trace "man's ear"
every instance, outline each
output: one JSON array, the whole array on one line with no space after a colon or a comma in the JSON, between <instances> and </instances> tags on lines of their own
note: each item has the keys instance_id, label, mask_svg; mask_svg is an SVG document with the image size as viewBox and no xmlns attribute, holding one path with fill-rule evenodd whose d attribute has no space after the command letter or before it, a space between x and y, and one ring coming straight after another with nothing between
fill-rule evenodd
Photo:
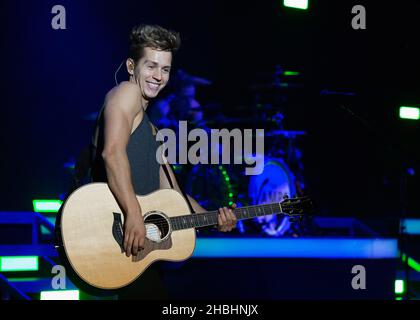
<instances>
[{"instance_id":1,"label":"man's ear","mask_svg":"<svg viewBox=\"0 0 420 320\"><path fill-rule=\"evenodd\" d=\"M129 58L126 61L127 72L131 75L134 75L134 69L135 67L133 59Z\"/></svg>"}]
</instances>

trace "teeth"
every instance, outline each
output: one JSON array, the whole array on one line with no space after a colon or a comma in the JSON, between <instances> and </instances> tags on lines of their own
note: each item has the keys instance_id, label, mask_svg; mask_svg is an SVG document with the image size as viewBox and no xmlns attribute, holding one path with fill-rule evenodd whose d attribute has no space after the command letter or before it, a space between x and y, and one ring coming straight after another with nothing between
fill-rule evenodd
<instances>
[{"instance_id":1,"label":"teeth","mask_svg":"<svg viewBox=\"0 0 420 320\"><path fill-rule=\"evenodd\" d=\"M150 87L155 88L153 89L157 89L159 86L159 84L152 83L148 83Z\"/></svg>"}]
</instances>

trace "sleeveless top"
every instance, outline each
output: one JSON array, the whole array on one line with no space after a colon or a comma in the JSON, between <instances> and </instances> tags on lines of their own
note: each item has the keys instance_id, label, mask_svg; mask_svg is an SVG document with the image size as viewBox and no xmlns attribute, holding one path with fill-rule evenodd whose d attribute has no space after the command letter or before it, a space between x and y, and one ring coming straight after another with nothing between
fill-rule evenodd
<instances>
[{"instance_id":1,"label":"sleeveless top","mask_svg":"<svg viewBox=\"0 0 420 320\"><path fill-rule=\"evenodd\" d=\"M131 171L131 177L135 193L139 195L144 195L159 189L160 185L160 180L159 175L160 165L156 158L156 151L160 145L153 134L150 120L145 111L144 116L140 123L130 136L126 149ZM104 147L104 125L103 112L101 112L98 118L97 123L98 134L96 151L94 153L92 161L91 176L93 182L107 182L107 176L104 162L101 154Z\"/></svg>"}]
</instances>

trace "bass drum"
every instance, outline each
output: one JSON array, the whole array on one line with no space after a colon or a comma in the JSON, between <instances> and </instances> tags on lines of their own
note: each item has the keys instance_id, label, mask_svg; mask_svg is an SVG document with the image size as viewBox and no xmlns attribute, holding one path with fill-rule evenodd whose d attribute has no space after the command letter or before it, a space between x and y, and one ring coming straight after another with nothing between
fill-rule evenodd
<instances>
[{"instance_id":1,"label":"bass drum","mask_svg":"<svg viewBox=\"0 0 420 320\"><path fill-rule=\"evenodd\" d=\"M231 176L230 171L228 167L221 165L203 164L199 164L192 167L187 173L184 184L185 193L189 194L202 206L208 210L216 210L220 207L227 206L230 200L230 194L232 197L234 191L229 176Z\"/></svg>"},{"instance_id":2,"label":"bass drum","mask_svg":"<svg viewBox=\"0 0 420 320\"><path fill-rule=\"evenodd\" d=\"M250 177L248 192L251 205L264 204L282 201L285 195L292 197L296 194L296 179L294 175L286 164L282 158L270 158L265 160L263 172L259 175L254 175ZM291 226L291 222L287 216L277 214L254 218L254 221L259 227L260 231L270 236L282 236L287 234Z\"/></svg>"}]
</instances>

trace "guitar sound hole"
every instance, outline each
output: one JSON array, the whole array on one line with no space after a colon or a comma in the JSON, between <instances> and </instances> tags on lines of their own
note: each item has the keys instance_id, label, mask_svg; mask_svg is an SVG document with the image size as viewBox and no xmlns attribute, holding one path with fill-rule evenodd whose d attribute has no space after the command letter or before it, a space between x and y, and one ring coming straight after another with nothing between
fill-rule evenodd
<instances>
[{"instance_id":1,"label":"guitar sound hole","mask_svg":"<svg viewBox=\"0 0 420 320\"><path fill-rule=\"evenodd\" d=\"M145 223L147 231L148 238L152 239L150 240L155 240L156 238L161 239L165 238L168 235L169 231L169 225L167 220L162 215L158 214L149 214L145 219Z\"/></svg>"}]
</instances>

